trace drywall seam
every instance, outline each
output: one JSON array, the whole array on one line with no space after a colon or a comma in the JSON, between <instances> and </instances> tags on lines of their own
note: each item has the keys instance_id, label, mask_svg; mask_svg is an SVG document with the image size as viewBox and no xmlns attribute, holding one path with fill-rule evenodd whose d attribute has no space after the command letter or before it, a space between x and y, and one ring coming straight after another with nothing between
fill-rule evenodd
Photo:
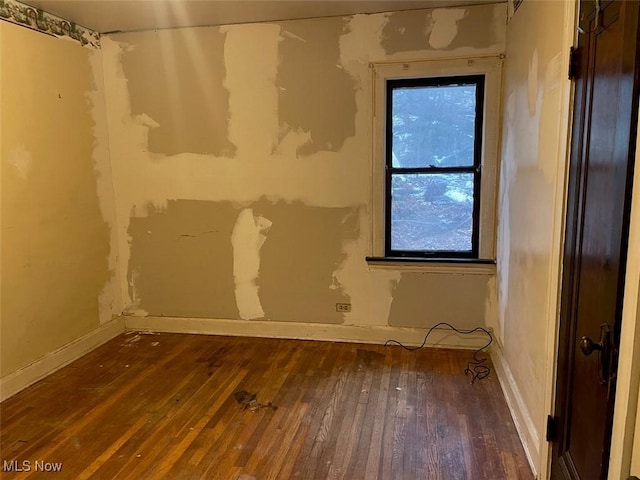
<instances>
[{"instance_id":1,"label":"drywall seam","mask_svg":"<svg viewBox=\"0 0 640 480\"><path fill-rule=\"evenodd\" d=\"M89 60L93 76L93 89L87 93L91 108L91 112L94 122L93 130L95 139L92 159L96 176L96 186L100 209L103 219L109 225L110 247L108 261L110 276L100 293L98 298L100 323L108 322L115 316L121 314L123 309L121 292L119 284L118 251L118 225L116 215L114 190L110 159L109 140L103 70L102 53L99 49L90 53Z\"/></svg>"},{"instance_id":2,"label":"drywall seam","mask_svg":"<svg viewBox=\"0 0 640 480\"><path fill-rule=\"evenodd\" d=\"M259 291L256 281L259 275L260 265L260 251L272 222L262 216L255 216L251 207L240 212L232 233L231 241L233 248L233 266L236 300L240 317L245 320L255 319L264 317L264 311L260 302Z\"/></svg>"}]
</instances>

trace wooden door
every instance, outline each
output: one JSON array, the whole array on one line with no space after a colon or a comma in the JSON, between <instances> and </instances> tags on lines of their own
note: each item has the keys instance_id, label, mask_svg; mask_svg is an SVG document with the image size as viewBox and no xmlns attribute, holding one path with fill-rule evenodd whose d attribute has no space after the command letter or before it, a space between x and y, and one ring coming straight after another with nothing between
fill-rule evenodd
<instances>
[{"instance_id":1,"label":"wooden door","mask_svg":"<svg viewBox=\"0 0 640 480\"><path fill-rule=\"evenodd\" d=\"M552 479L606 479L610 446L625 268L638 105L638 1L582 1L580 5L580 27L574 65L576 83L564 254L555 422L556 427L552 458Z\"/></svg>"}]
</instances>

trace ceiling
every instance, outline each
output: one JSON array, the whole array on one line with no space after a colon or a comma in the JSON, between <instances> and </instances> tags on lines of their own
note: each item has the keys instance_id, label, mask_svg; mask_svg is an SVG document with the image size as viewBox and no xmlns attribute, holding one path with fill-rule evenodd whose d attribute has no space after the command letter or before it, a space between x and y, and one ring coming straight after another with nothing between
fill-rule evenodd
<instances>
[{"instance_id":1,"label":"ceiling","mask_svg":"<svg viewBox=\"0 0 640 480\"><path fill-rule=\"evenodd\" d=\"M501 0L22 0L33 6L88 28L104 33L119 31L131 31L192 26L207 26L296 19L418 9L493 3L497 3Z\"/></svg>"}]
</instances>

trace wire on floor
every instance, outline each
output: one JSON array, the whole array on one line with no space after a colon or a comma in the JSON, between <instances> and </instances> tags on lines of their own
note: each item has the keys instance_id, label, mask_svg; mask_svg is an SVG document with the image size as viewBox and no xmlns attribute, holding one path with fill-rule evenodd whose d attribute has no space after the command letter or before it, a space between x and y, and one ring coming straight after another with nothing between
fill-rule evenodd
<instances>
[{"instance_id":1,"label":"wire on floor","mask_svg":"<svg viewBox=\"0 0 640 480\"><path fill-rule=\"evenodd\" d=\"M472 329L459 329L448 323L444 322L440 322L430 328L427 332L421 345L415 347L407 346L396 340L391 339L386 341L384 346L395 344L409 351L415 351L424 348L431 333L437 328L442 327L446 327L455 332L460 334L467 335L473 334L479 332L483 332L488 338L487 343L473 352L473 359L467 363L467 366L464 371L465 375L472 374L472 385L477 380L481 380L487 377L491 373L491 368L486 365L487 357L479 357L479 355L493 343L493 338L490 332L486 329L482 327L476 327Z\"/></svg>"}]
</instances>

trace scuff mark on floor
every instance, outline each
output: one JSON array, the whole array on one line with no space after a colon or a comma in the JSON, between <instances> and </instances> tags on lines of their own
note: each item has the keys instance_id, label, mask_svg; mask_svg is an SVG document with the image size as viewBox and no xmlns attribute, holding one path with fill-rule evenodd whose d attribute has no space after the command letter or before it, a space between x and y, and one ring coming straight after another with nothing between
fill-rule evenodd
<instances>
[{"instance_id":1,"label":"scuff mark on floor","mask_svg":"<svg viewBox=\"0 0 640 480\"><path fill-rule=\"evenodd\" d=\"M125 338L119 345L119 346L126 347L133 347L141 338L141 337L138 333L134 333L136 334L130 337L128 332L127 334L128 338Z\"/></svg>"},{"instance_id":2,"label":"scuff mark on floor","mask_svg":"<svg viewBox=\"0 0 640 480\"><path fill-rule=\"evenodd\" d=\"M377 366L382 365L385 355L380 353L368 350L360 349L356 350L359 366Z\"/></svg>"},{"instance_id":3,"label":"scuff mark on floor","mask_svg":"<svg viewBox=\"0 0 640 480\"><path fill-rule=\"evenodd\" d=\"M267 404L259 403L257 399L257 394L248 392L244 390L233 393L235 400L243 407L243 411L248 409L255 412L263 408L269 408L275 411L278 407L273 405L272 402L268 402Z\"/></svg>"},{"instance_id":4,"label":"scuff mark on floor","mask_svg":"<svg viewBox=\"0 0 640 480\"><path fill-rule=\"evenodd\" d=\"M240 474L242 475L238 476L237 480L257 480L256 477L246 474Z\"/></svg>"}]
</instances>

